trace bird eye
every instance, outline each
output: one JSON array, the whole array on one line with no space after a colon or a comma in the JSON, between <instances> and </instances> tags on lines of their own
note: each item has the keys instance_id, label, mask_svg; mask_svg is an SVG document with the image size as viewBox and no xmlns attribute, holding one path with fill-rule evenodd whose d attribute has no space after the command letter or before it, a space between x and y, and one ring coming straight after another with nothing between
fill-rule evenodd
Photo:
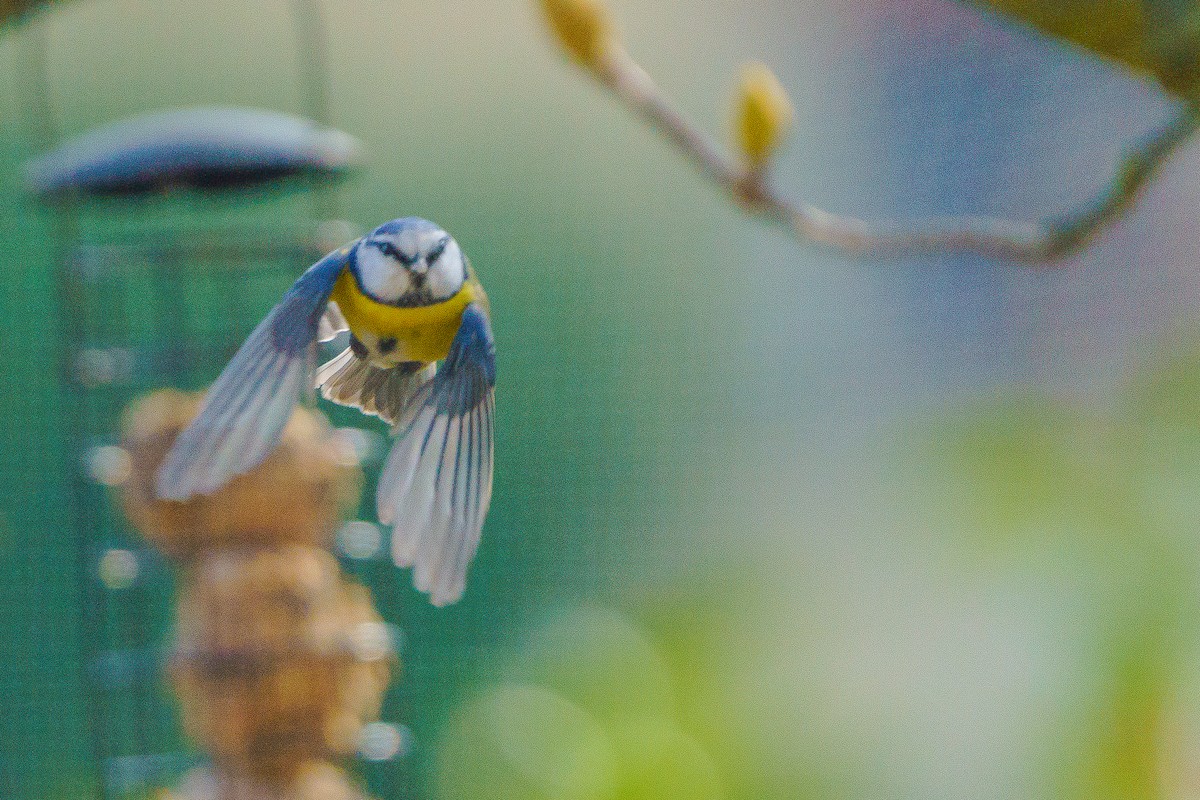
<instances>
[{"instance_id":1,"label":"bird eye","mask_svg":"<svg viewBox=\"0 0 1200 800\"><path fill-rule=\"evenodd\" d=\"M448 235L443 237L431 248L426 257L426 262L430 267L439 259L445 250L451 238Z\"/></svg>"},{"instance_id":2,"label":"bird eye","mask_svg":"<svg viewBox=\"0 0 1200 800\"><path fill-rule=\"evenodd\" d=\"M410 265L416 260L406 258L391 242L384 240L373 240L369 243L383 254L392 258L404 265Z\"/></svg>"}]
</instances>

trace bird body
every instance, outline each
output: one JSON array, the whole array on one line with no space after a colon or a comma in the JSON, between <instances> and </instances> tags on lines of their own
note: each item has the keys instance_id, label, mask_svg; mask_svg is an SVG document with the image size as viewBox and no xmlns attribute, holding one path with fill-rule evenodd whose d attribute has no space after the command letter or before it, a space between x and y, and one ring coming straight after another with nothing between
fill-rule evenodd
<instances>
[{"instance_id":1,"label":"bird body","mask_svg":"<svg viewBox=\"0 0 1200 800\"><path fill-rule=\"evenodd\" d=\"M388 222L353 243L330 253L304 273L248 338L210 389L198 415L179 437L159 469L157 494L170 501L213 492L233 477L259 465L275 447L296 403L315 385L326 398L390 422L395 441L379 481L376 506L380 523L392 526L392 553L397 566L414 567L414 585L437 605L455 602L463 594L468 566L475 553L492 494L495 349L486 294L456 242L441 227L413 216ZM349 329L349 347L317 369L317 344Z\"/></svg>"},{"instance_id":2,"label":"bird body","mask_svg":"<svg viewBox=\"0 0 1200 800\"><path fill-rule=\"evenodd\" d=\"M338 278L331 296L351 330L366 347L373 361L394 364L406 361L434 362L444 359L460 326L462 313L470 303L478 303L488 310L487 299L482 287L472 274L457 293L443 301L425 306L402 307L381 302L365 293L351 270L347 270ZM395 341L396 345L380 348L379 342Z\"/></svg>"}]
</instances>

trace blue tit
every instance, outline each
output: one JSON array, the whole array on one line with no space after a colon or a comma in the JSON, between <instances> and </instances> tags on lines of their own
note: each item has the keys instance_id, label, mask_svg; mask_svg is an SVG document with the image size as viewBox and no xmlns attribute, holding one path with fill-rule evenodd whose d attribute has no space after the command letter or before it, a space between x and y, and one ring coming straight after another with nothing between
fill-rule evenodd
<instances>
[{"instance_id":1,"label":"blue tit","mask_svg":"<svg viewBox=\"0 0 1200 800\"><path fill-rule=\"evenodd\" d=\"M213 492L234 477L260 464L275 448L296 404L314 385L331 401L360 409L391 424L395 439L377 486L378 521L393 528L392 551L397 566L414 568L413 584L438 606L456 602L464 591L467 570L477 548L492 489L495 352L487 296L456 241L437 225L417 217L386 222L364 237L325 256L302 275L250 335L207 393L198 415L180 435L157 473L158 496L175 501ZM317 369L318 343L349 329L350 346Z\"/></svg>"}]
</instances>

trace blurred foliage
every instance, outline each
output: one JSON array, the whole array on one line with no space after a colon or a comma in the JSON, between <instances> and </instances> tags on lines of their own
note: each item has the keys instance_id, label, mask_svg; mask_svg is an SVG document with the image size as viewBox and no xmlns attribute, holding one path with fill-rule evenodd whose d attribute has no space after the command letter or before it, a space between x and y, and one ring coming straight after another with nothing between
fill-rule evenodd
<instances>
[{"instance_id":1,"label":"blurred foliage","mask_svg":"<svg viewBox=\"0 0 1200 800\"><path fill-rule=\"evenodd\" d=\"M1076 400L1027 393L967 409L929 425L923 437L931 459L916 470L922 480L937 479L933 493L954 498L969 538L992 555L1010 559L1015 551L1044 553L1048 538L1061 537L1050 549L1063 563L1043 565L1048 570L1077 569L1088 587L1098 619L1090 633L1093 687L1074 715L1075 723L1064 734L1060 797L1081 798L1160 798L1171 794L1163 779L1178 733L1167 724L1178 712L1180 686L1192 679L1188 668L1197 637L1194 599L1200 588L1192 534L1200 506L1200 332L1177 337L1154 362L1138 371L1114 408L1090 408Z\"/></svg>"},{"instance_id":2,"label":"blurred foliage","mask_svg":"<svg viewBox=\"0 0 1200 800\"><path fill-rule=\"evenodd\" d=\"M1045 33L1081 46L1106 59L1119 63L1136 72L1152 76L1171 92L1185 98L1194 98L1200 89L1200 9L1190 0L1053 0L971 0L976 4L1014 18Z\"/></svg>"},{"instance_id":3,"label":"blurred foliage","mask_svg":"<svg viewBox=\"0 0 1200 800\"><path fill-rule=\"evenodd\" d=\"M50 0L0 0L0 25L21 14L35 7L44 4Z\"/></svg>"},{"instance_id":4,"label":"blurred foliage","mask_svg":"<svg viewBox=\"0 0 1200 800\"><path fill-rule=\"evenodd\" d=\"M561 612L534 629L505 670L506 680L462 704L449 723L441 745L436 797L441 798L590 798L610 800L652 800L659 798L710 800L730 796L710 745L700 739L692 716L712 699L706 694L683 690L671 655L686 657L688 651L669 653L646 629L612 609L584 607Z\"/></svg>"}]
</instances>

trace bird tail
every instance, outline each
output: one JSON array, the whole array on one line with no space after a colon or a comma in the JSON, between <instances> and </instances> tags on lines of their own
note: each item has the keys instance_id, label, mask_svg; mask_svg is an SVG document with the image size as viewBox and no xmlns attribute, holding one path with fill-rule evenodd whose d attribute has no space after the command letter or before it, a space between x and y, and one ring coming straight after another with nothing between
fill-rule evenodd
<instances>
[{"instance_id":1,"label":"bird tail","mask_svg":"<svg viewBox=\"0 0 1200 800\"><path fill-rule=\"evenodd\" d=\"M315 384L319 386L323 397L339 404L359 409L364 413L375 415L392 425L402 416L408 402L422 386L433 378L436 365L417 362L404 362L390 368L380 368L356 356L350 347L317 369Z\"/></svg>"}]
</instances>

